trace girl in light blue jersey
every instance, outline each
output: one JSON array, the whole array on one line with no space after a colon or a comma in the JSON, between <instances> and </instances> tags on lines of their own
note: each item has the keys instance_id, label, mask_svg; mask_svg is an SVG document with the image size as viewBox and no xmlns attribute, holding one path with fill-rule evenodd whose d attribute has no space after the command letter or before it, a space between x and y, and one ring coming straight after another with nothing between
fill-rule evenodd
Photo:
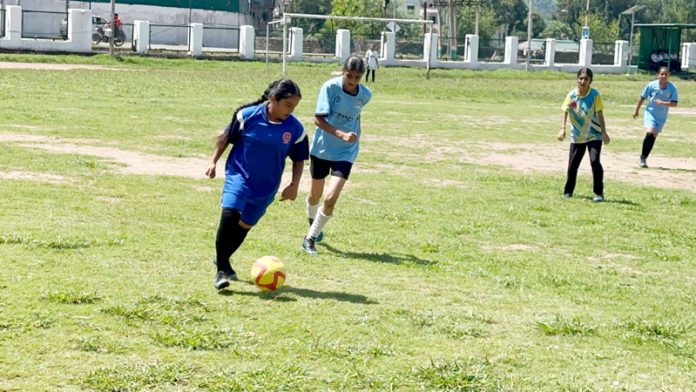
<instances>
[{"instance_id":1,"label":"girl in light blue jersey","mask_svg":"<svg viewBox=\"0 0 696 392\"><path fill-rule=\"evenodd\" d=\"M225 169L226 177L223 189L221 218L215 242L217 271L214 282L215 287L219 290L229 286L230 280L237 280L236 274L230 263L230 258L243 242L248 232L262 217L278 192L287 156L293 160L292 181L282 190L280 200L295 200L305 161L309 155L309 146L306 134L300 121L292 115L301 98L301 92L296 83L288 79L272 82L261 98L251 103L241 106L235 111L231 122L218 137L206 174L210 178L216 177L216 164L229 143L233 145L228 157Z\"/></svg>"},{"instance_id":2,"label":"girl in light blue jersey","mask_svg":"<svg viewBox=\"0 0 696 392\"><path fill-rule=\"evenodd\" d=\"M310 226L301 246L308 254L316 254L315 242L320 241L323 236L322 230L333 214L336 203L349 176L354 162L358 154L361 131L361 112L372 96L372 92L360 82L365 72L365 65L362 58L353 55L344 62L341 76L331 79L324 83L320 90L315 113L316 128L310 150L310 171L312 178L311 189L307 201L307 214ZM325 180L330 173L331 179L324 200L323 206L319 209L319 202L324 192Z\"/></svg>"},{"instance_id":3,"label":"girl in light blue jersey","mask_svg":"<svg viewBox=\"0 0 696 392\"><path fill-rule=\"evenodd\" d=\"M637 103L633 116L634 120L639 114L639 110L644 100L648 100L644 115L644 126L646 131L639 163L639 167L647 168L647 158L653 147L657 137L661 132L666 122L670 107L676 107L678 104L678 92L676 86L667 80L670 76L668 67L660 67L657 73L658 79L650 82L645 86Z\"/></svg>"},{"instance_id":4,"label":"girl in light blue jersey","mask_svg":"<svg viewBox=\"0 0 696 392\"><path fill-rule=\"evenodd\" d=\"M567 173L567 179L564 189L564 197L568 198L572 197L576 183L578 169L586 151L589 150L593 179L594 202L604 201L603 184L603 168L600 162L600 157L602 142L608 144L610 139L606 131L602 100L598 91L590 87L593 77L593 71L588 68L581 68L577 74L577 88L570 91L567 95L562 105L563 114L561 128L557 136L558 141L564 140L566 133L566 121L570 119L572 129L568 168Z\"/></svg>"}]
</instances>

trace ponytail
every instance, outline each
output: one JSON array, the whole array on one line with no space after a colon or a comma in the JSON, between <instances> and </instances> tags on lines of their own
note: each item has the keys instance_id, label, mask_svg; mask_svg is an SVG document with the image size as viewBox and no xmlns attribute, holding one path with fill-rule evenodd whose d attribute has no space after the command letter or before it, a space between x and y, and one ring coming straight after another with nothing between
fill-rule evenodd
<instances>
[{"instance_id":1,"label":"ponytail","mask_svg":"<svg viewBox=\"0 0 696 392\"><path fill-rule=\"evenodd\" d=\"M234 112L230 123L233 124L237 120L237 116L240 110L252 106L258 105L267 101L272 97L276 100L279 100L293 96L302 97L299 87L295 82L289 79L282 79L271 82L263 93L261 97L252 102L239 106ZM218 142L226 142L228 136L226 132L222 132L218 137ZM228 128L233 130L233 125Z\"/></svg>"}]
</instances>

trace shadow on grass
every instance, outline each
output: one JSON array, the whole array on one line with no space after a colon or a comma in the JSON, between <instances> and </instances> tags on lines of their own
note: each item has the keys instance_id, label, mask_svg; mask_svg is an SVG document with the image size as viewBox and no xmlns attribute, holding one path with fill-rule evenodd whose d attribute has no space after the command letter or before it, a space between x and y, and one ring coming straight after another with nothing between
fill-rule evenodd
<instances>
[{"instance_id":1,"label":"shadow on grass","mask_svg":"<svg viewBox=\"0 0 696 392\"><path fill-rule=\"evenodd\" d=\"M397 264L405 264L403 263L414 264L424 266L428 266L437 265L436 261L421 259L415 256L406 254L371 253L359 252L342 251L327 244L323 243L316 244L317 245L342 258L351 258L379 262Z\"/></svg>"},{"instance_id":2,"label":"shadow on grass","mask_svg":"<svg viewBox=\"0 0 696 392\"><path fill-rule=\"evenodd\" d=\"M291 294L308 298L319 299L330 299L344 302L348 302L364 304L377 304L378 302L374 301L363 295L342 292L326 291L320 291L304 288L288 286L284 286L276 291L268 292L264 292L258 291L254 292L244 291L236 291L228 289L235 285L242 283L253 285L254 282L235 282L227 289L218 292L219 295L228 296L249 296L269 299L280 302L293 302L298 300L286 295Z\"/></svg>"},{"instance_id":3,"label":"shadow on grass","mask_svg":"<svg viewBox=\"0 0 696 392\"><path fill-rule=\"evenodd\" d=\"M641 207L642 205L633 201L626 199L611 198L607 198L602 202L597 203L593 202L593 196L573 196L573 198L582 200L586 200L594 204L599 204L597 205L606 204L616 204L627 205L637 207Z\"/></svg>"},{"instance_id":4,"label":"shadow on grass","mask_svg":"<svg viewBox=\"0 0 696 392\"><path fill-rule=\"evenodd\" d=\"M663 167L654 166L650 166L651 171L652 170L657 170L673 172L692 173L696 173L696 170L692 169L677 168Z\"/></svg>"}]
</instances>

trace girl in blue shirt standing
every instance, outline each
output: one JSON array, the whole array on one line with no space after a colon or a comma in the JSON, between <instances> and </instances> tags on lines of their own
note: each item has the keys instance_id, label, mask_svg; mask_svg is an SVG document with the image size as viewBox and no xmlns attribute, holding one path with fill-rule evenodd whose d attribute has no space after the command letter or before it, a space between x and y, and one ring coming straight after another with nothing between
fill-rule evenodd
<instances>
[{"instance_id":1,"label":"girl in blue shirt standing","mask_svg":"<svg viewBox=\"0 0 696 392\"><path fill-rule=\"evenodd\" d=\"M586 151L589 151L593 180L594 202L604 201L603 184L603 168L600 162L600 157L602 142L608 144L610 139L606 131L602 100L598 91L590 87L593 77L593 71L588 68L581 68L577 74L577 88L570 91L567 95L561 108L563 112L561 128L557 136L558 141L564 140L566 133L566 123L569 118L572 127L567 178L564 190L564 197L568 198L572 197L576 183L578 169Z\"/></svg>"},{"instance_id":2,"label":"girl in blue shirt standing","mask_svg":"<svg viewBox=\"0 0 696 392\"><path fill-rule=\"evenodd\" d=\"M287 79L272 82L259 100L239 107L235 112L230 123L218 137L206 175L210 178L216 177L216 165L228 144L232 144L225 168L226 176L221 200L222 212L215 243L217 272L213 283L218 290L228 287L230 280L237 280L237 276L230 263L230 258L243 242L249 230L258 222L274 199L280 185L286 158L290 157L293 162L292 181L282 191L280 200L295 200L305 161L309 155L308 141L302 123L292 115L301 98L300 89L294 81Z\"/></svg>"},{"instance_id":3,"label":"girl in blue shirt standing","mask_svg":"<svg viewBox=\"0 0 696 392\"><path fill-rule=\"evenodd\" d=\"M316 128L310 150L310 171L312 178L311 189L307 201L307 214L310 226L301 246L308 254L317 254L315 243L323 237L322 230L333 214L336 203L349 176L354 162L358 154L361 131L361 112L372 96L372 91L360 83L365 71L365 65L362 58L352 55L344 63L341 76L328 80L321 87L315 112L315 120ZM324 192L325 180L330 173L331 177L323 204L319 209L319 202Z\"/></svg>"},{"instance_id":4,"label":"girl in blue shirt standing","mask_svg":"<svg viewBox=\"0 0 696 392\"><path fill-rule=\"evenodd\" d=\"M657 73L658 79L650 82L645 86L637 103L633 116L634 120L639 114L639 110L644 100L648 99L648 103L644 113L644 126L646 131L639 163L640 168L647 168L647 158L653 147L657 137L661 132L666 122L670 107L676 107L678 104L678 92L676 86L667 80L670 76L668 67L660 67Z\"/></svg>"}]
</instances>

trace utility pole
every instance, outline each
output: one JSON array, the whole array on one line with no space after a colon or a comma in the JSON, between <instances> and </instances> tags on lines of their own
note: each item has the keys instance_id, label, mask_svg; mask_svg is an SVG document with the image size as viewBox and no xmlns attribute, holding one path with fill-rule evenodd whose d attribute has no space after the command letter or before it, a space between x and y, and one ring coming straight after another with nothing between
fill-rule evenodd
<instances>
[{"instance_id":1,"label":"utility pole","mask_svg":"<svg viewBox=\"0 0 696 392\"><path fill-rule=\"evenodd\" d=\"M528 20L527 43L527 48L525 62L525 70L529 72L530 62L530 57L532 46L531 48L532 30L532 0L529 0L528 5Z\"/></svg>"},{"instance_id":2,"label":"utility pole","mask_svg":"<svg viewBox=\"0 0 696 392\"><path fill-rule=\"evenodd\" d=\"M449 7L450 29L450 56L453 61L457 58L457 41L456 34L457 36L456 21L456 15L455 0L449 0Z\"/></svg>"},{"instance_id":3,"label":"utility pole","mask_svg":"<svg viewBox=\"0 0 696 392\"><path fill-rule=\"evenodd\" d=\"M111 0L111 36L109 42L109 52L112 57L115 53L114 44L115 22L114 24L115 4L116 0Z\"/></svg>"}]
</instances>

